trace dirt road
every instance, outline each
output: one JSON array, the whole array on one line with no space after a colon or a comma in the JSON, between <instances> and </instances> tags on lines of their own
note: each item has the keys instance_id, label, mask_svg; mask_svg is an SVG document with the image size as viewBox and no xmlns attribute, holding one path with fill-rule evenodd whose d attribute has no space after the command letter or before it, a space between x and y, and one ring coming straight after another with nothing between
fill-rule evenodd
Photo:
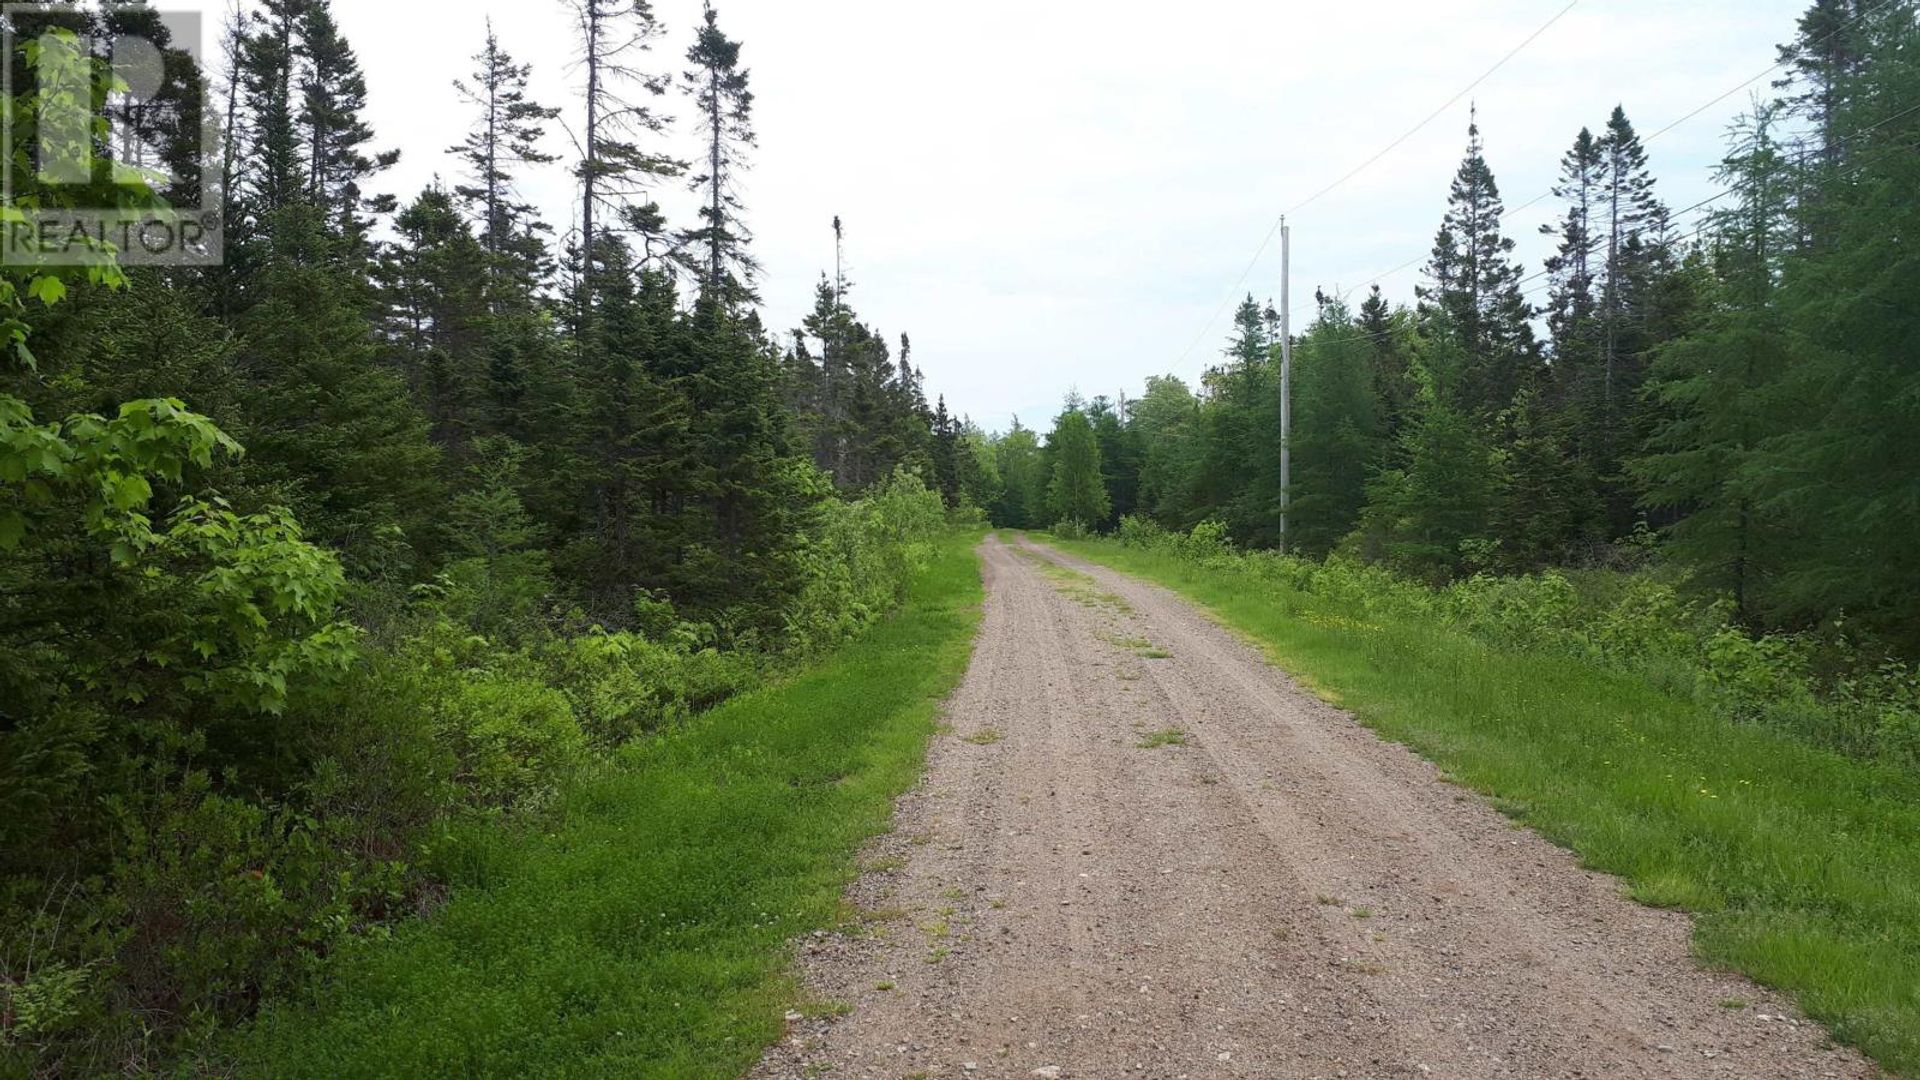
<instances>
[{"instance_id":1,"label":"dirt road","mask_svg":"<svg viewBox=\"0 0 1920 1080\"><path fill-rule=\"evenodd\" d=\"M755 1077L1855 1077L1873 1072L1777 996L1737 977L1701 970L1689 956L1687 918L1626 901L1616 880L1580 869L1572 858L1441 779L1434 767L1299 690L1253 651L1166 591L1029 546L989 540L983 550L989 595L981 636L922 785L900 801L896 831L868 852L869 871L848 895L863 931L815 937L801 948L804 978L834 1017L791 1017L789 1037L769 1052Z\"/></svg>"}]
</instances>

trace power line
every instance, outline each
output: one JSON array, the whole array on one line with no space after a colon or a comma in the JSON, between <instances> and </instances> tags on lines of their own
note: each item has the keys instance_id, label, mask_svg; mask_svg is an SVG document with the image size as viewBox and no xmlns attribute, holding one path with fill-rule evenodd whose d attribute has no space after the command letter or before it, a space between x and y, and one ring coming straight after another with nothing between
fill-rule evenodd
<instances>
[{"instance_id":1,"label":"power line","mask_svg":"<svg viewBox=\"0 0 1920 1080\"><path fill-rule=\"evenodd\" d=\"M1286 216L1314 202L1350 180L1403 144L1471 92L1542 35L1578 4L1581 0L1572 0L1568 4L1451 98L1381 150L1333 182L1282 212L1276 219L1223 301L1197 335L1181 353L1177 365L1183 365L1196 347L1204 340L1241 290L1278 232Z\"/></svg>"},{"instance_id":2,"label":"power line","mask_svg":"<svg viewBox=\"0 0 1920 1080\"><path fill-rule=\"evenodd\" d=\"M1789 54L1756 74L1733 86L1639 140L1643 146L1654 141L1700 115L1734 94L1778 70L1792 61L1793 57ZM1816 46L1849 29L1855 24L1894 4L1900 0L1882 0L1877 4L1859 12L1812 44ZM1417 264L1423 257L1416 257L1391 269L1362 280L1356 288L1374 285ZM1504 222L1513 216L1551 197L1553 193L1552 188L1502 212L1500 221Z\"/></svg>"}]
</instances>

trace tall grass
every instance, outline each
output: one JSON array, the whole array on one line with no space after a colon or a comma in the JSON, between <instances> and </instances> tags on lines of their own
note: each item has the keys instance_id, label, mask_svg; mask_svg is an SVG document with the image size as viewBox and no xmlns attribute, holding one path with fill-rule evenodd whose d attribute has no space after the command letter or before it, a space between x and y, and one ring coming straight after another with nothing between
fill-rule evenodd
<instances>
[{"instance_id":1,"label":"tall grass","mask_svg":"<svg viewBox=\"0 0 1920 1080\"><path fill-rule=\"evenodd\" d=\"M1664 678L1566 648L1525 647L1448 613L1442 600L1399 603L1346 589L1302 587L1299 571L1217 548L1095 540L1058 542L1065 550L1174 588L1266 646L1276 662L1386 736L1408 744L1524 822L1578 853L1587 865L1622 876L1642 902L1694 911L1699 955L1793 993L1809 1013L1892 1069L1920 1076L1920 781L1903 765L1842 754L1783 726L1742 722L1679 674Z\"/></svg>"},{"instance_id":2,"label":"tall grass","mask_svg":"<svg viewBox=\"0 0 1920 1080\"><path fill-rule=\"evenodd\" d=\"M456 867L451 901L433 918L401 926L390 940L360 943L333 959L320 988L299 1001L271 1007L231 1047L238 1075L267 1077L736 1077L781 1030L781 1014L796 994L784 970L790 938L832 921L860 841L885 827L893 798L914 780L942 697L964 669L982 590L968 535L943 540L900 610L807 675L740 696L671 733L629 745L606 766L562 792L558 823L546 834L479 828L450 832L438 857Z\"/></svg>"}]
</instances>

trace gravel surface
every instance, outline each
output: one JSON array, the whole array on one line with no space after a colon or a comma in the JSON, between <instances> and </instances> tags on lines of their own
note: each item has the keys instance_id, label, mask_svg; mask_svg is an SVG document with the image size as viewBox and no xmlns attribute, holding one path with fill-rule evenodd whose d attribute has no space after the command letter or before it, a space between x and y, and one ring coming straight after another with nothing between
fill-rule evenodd
<instances>
[{"instance_id":1,"label":"gravel surface","mask_svg":"<svg viewBox=\"0 0 1920 1080\"><path fill-rule=\"evenodd\" d=\"M1442 779L1433 766L1302 691L1258 654L1169 592L1036 546L989 539L982 549L988 593L983 629L920 786L899 800L894 831L865 853L867 871L849 891L849 927L799 943L802 977L820 1007L789 1015L789 1032L751 1076L788 1077L1860 1077L1876 1073L1777 995L1739 977L1701 969L1689 954L1687 917L1633 904L1616 879L1581 869L1573 858Z\"/></svg>"}]
</instances>

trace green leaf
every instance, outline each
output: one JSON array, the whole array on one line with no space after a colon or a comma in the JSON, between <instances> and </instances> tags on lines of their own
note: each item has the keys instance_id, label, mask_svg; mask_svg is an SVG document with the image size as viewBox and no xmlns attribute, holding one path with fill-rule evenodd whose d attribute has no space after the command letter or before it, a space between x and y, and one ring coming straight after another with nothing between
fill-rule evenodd
<instances>
[{"instance_id":1,"label":"green leaf","mask_svg":"<svg viewBox=\"0 0 1920 1080\"><path fill-rule=\"evenodd\" d=\"M28 285L28 295L41 300L43 304L50 307L58 303L67 296L68 290L64 281L58 277L47 275L35 276Z\"/></svg>"}]
</instances>

